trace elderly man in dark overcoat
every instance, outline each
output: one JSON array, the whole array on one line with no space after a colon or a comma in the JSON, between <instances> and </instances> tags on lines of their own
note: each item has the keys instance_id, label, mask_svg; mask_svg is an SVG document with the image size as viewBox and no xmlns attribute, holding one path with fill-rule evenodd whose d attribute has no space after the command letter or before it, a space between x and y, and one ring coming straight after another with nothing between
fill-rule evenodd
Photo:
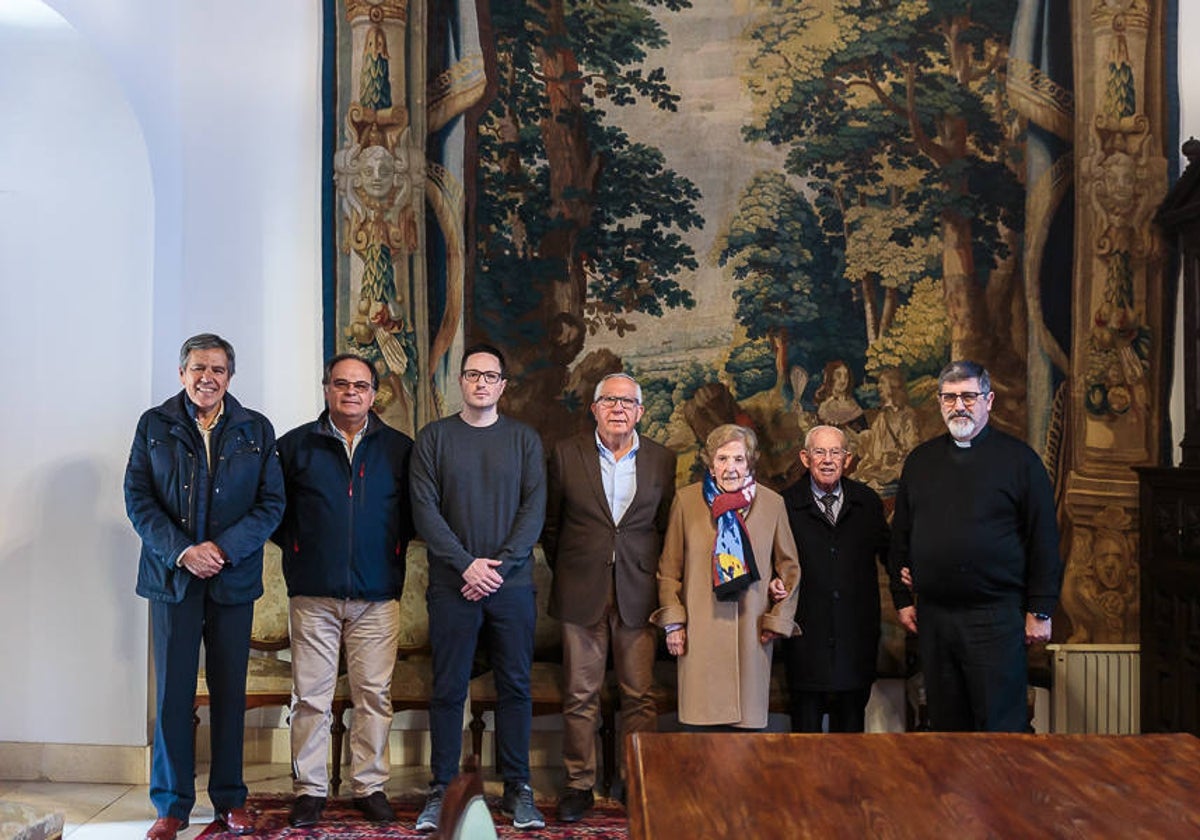
<instances>
[{"instance_id":1,"label":"elderly man in dark overcoat","mask_svg":"<svg viewBox=\"0 0 1200 840\"><path fill-rule=\"evenodd\" d=\"M862 732L865 728L865 710L875 678L881 614L878 568L887 564L889 531L880 498L871 488L844 475L852 459L844 432L834 426L816 426L808 432L800 458L808 472L783 492L789 521L800 555L803 575L796 615L803 634L784 641L793 732L821 732L823 716L828 713L830 732Z\"/></svg>"}]
</instances>

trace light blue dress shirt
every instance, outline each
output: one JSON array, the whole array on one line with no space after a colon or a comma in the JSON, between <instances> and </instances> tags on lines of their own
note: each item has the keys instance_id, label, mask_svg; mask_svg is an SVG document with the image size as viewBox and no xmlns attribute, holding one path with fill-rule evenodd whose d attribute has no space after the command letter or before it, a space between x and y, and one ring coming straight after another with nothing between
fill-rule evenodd
<instances>
[{"instance_id":1,"label":"light blue dress shirt","mask_svg":"<svg viewBox=\"0 0 1200 840\"><path fill-rule=\"evenodd\" d=\"M605 445L597 432L595 438L599 455L602 483L614 522L618 524L632 501L637 490L636 455L641 442L635 430L631 449L618 461L613 454Z\"/></svg>"}]
</instances>

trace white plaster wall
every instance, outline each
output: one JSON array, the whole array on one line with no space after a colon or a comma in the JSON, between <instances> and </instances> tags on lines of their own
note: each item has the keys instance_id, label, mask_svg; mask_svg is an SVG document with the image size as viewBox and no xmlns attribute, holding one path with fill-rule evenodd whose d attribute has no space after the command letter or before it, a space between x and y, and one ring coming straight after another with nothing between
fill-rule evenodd
<instances>
[{"instance_id":1,"label":"white plaster wall","mask_svg":"<svg viewBox=\"0 0 1200 840\"><path fill-rule=\"evenodd\" d=\"M145 135L153 172L155 195L155 294L151 335L154 399L164 398L178 389L177 352L183 338L200 331L216 331L234 343L239 360L231 391L250 406L266 410L280 431L310 418L319 404L318 378L321 358L320 275L320 0L47 0L106 58L134 110Z\"/></svg>"},{"instance_id":2,"label":"white plaster wall","mask_svg":"<svg viewBox=\"0 0 1200 840\"><path fill-rule=\"evenodd\" d=\"M315 415L320 361L320 1L310 0L0 0L0 343L5 361L0 378L0 741L144 746L147 742L148 642L146 603L133 594L138 543L124 515L120 480L139 412L177 391L177 350L183 337L204 330L217 331L235 343L239 364L231 390L247 404L264 410L281 431Z\"/></svg>"},{"instance_id":3,"label":"white plaster wall","mask_svg":"<svg viewBox=\"0 0 1200 840\"><path fill-rule=\"evenodd\" d=\"M129 325L150 323L153 199L146 149L137 123L114 78L93 50L56 14L32 0L5 0L2 21L22 15L19 23L0 25L0 246L0 342L1 446L0 500L0 740L130 743L145 739L146 632L144 614L130 590L128 573L136 542L124 524L119 488L130 431L129 407L148 399L148 336Z\"/></svg>"}]
</instances>

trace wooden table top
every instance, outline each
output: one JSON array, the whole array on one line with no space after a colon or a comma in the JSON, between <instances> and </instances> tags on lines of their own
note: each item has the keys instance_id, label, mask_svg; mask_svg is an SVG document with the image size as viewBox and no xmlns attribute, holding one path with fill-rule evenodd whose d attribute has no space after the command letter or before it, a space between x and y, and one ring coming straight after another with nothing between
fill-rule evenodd
<instances>
[{"instance_id":1,"label":"wooden table top","mask_svg":"<svg viewBox=\"0 0 1200 840\"><path fill-rule=\"evenodd\" d=\"M1121 736L958 733L858 734L708 733L635 733L627 740L626 763L631 837L635 840L676 840L680 838L789 838L1084 838L1200 838L1200 739L1186 734Z\"/></svg>"}]
</instances>

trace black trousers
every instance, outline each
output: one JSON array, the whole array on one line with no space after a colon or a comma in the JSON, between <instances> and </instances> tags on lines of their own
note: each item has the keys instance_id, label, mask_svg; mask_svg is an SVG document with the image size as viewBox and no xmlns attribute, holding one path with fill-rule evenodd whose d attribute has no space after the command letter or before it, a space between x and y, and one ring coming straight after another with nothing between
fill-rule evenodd
<instances>
[{"instance_id":1,"label":"black trousers","mask_svg":"<svg viewBox=\"0 0 1200 840\"><path fill-rule=\"evenodd\" d=\"M865 688L839 691L792 691L790 707L791 717L791 731L799 733L815 733L823 731L822 719L826 712L829 716L829 732L865 732L865 710L870 697L871 686Z\"/></svg>"},{"instance_id":2,"label":"black trousers","mask_svg":"<svg viewBox=\"0 0 1200 840\"><path fill-rule=\"evenodd\" d=\"M948 606L924 601L918 604L918 643L925 683L930 728L936 731L1028 732L1029 728L1027 705L1027 662L1024 613L1020 600L967 606Z\"/></svg>"}]
</instances>

